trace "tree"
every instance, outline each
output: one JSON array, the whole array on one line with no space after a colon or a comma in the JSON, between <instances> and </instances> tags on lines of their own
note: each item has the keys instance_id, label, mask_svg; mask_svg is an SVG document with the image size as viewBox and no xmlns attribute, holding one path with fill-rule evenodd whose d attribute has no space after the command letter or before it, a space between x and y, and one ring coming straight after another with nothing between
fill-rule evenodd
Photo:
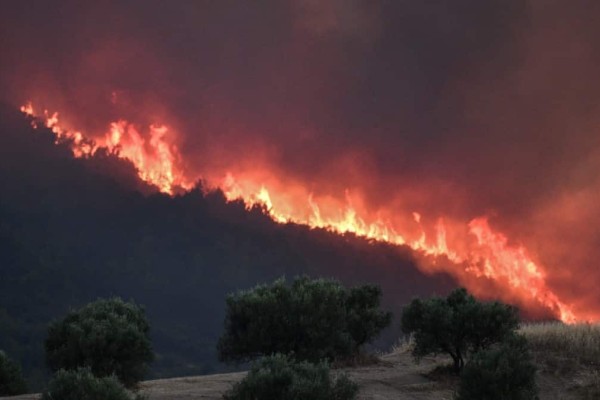
<instances>
[{"instance_id":1,"label":"tree","mask_svg":"<svg viewBox=\"0 0 600 400\"><path fill-rule=\"evenodd\" d=\"M463 288L454 291L446 298L433 297L427 300L414 299L403 311L401 321L403 333L414 335L415 343L413 354L417 359L426 355L445 353L452 357L454 370L457 374L462 370L466 357L479 350L487 348L491 345L502 341L516 330L519 321L515 307L497 302L482 303L478 301Z\"/></svg>"},{"instance_id":2,"label":"tree","mask_svg":"<svg viewBox=\"0 0 600 400\"><path fill-rule=\"evenodd\" d=\"M2 351L0 351L0 396L16 395L26 393L27 389L27 386L22 376L21 369L19 365L12 360Z\"/></svg>"},{"instance_id":3,"label":"tree","mask_svg":"<svg viewBox=\"0 0 600 400\"><path fill-rule=\"evenodd\" d=\"M369 342L391 323L392 315L390 312L381 312L379 308L382 294L380 287L373 285L364 285L359 287L351 288L346 301L347 317L348 330L353 340L355 347L355 353L363 345Z\"/></svg>"},{"instance_id":4,"label":"tree","mask_svg":"<svg viewBox=\"0 0 600 400\"><path fill-rule=\"evenodd\" d=\"M47 363L52 370L67 369L75 369L79 367L89 367L94 374L101 377L115 375L128 387L132 387L142 379L149 363L154 359L149 337L149 326L143 309L134 303L127 303L119 298L105 299L101 299L69 313L64 319L52 322L49 327L48 334L45 344Z\"/></svg>"},{"instance_id":5,"label":"tree","mask_svg":"<svg viewBox=\"0 0 600 400\"><path fill-rule=\"evenodd\" d=\"M457 400L534 400L538 399L538 391L535 381L536 369L531 359L526 339L522 336L513 335L504 342L487 349L475 353L462 372Z\"/></svg>"},{"instance_id":6,"label":"tree","mask_svg":"<svg viewBox=\"0 0 600 400\"><path fill-rule=\"evenodd\" d=\"M246 377L225 394L224 400L246 400L250 399L271 400L351 400L355 398L358 391L358 386L348 379L346 375L341 375L334 379L331 378L329 367L325 361L314 364L307 362L297 362L291 357L280 354L276 354L264 358L253 366Z\"/></svg>"},{"instance_id":7,"label":"tree","mask_svg":"<svg viewBox=\"0 0 600 400\"><path fill-rule=\"evenodd\" d=\"M80 368L72 370L59 370L49 384L48 388L42 395L41 400L141 400L142 396L134 396L128 392L115 376L100 377L96 377L89 368Z\"/></svg>"},{"instance_id":8,"label":"tree","mask_svg":"<svg viewBox=\"0 0 600 400\"><path fill-rule=\"evenodd\" d=\"M312 280L305 276L294 280L291 286L287 286L284 280L280 279L269 285L260 285L252 289L228 296L225 323L225 331L218 343L219 358L223 361L245 361L264 355L276 353L292 354L300 360L318 361L322 359L331 360L352 355L365 343L373 339L391 321L391 314L379 311L380 290L373 286L365 286L347 290L338 281L320 279Z\"/></svg>"}]
</instances>

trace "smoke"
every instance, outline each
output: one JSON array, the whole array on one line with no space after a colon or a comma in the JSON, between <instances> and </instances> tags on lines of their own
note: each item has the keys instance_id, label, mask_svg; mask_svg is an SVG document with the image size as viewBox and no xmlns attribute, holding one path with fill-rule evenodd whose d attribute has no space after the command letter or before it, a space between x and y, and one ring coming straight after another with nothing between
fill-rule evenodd
<instances>
[{"instance_id":1,"label":"smoke","mask_svg":"<svg viewBox=\"0 0 600 400\"><path fill-rule=\"evenodd\" d=\"M509 246L523 246L543 268L548 287L583 316L596 319L600 311L600 294L593 285L600 277L596 264L600 247L600 205L598 112L600 82L594 78L600 63L600 33L595 20L600 6L592 1L433 1L333 1L179 2L175 4L149 0L86 4L69 0L55 4L3 2L1 7L1 48L0 83L4 99L18 106L29 100L60 113L66 125L91 132L105 132L108 121L124 118L140 125L167 124L176 134L176 143L190 177L218 180L228 173L279 187L301 187L302 195L353 199L361 207L400 221L410 220L415 210L430 227L441 217L454 226L485 215L493 228L507 236Z\"/></svg>"}]
</instances>

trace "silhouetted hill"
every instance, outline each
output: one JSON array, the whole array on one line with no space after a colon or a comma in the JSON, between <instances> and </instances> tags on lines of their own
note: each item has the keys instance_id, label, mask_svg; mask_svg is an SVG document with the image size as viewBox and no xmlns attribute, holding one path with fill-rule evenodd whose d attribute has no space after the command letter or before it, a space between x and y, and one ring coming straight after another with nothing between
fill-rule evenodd
<instances>
[{"instance_id":1,"label":"silhouetted hill","mask_svg":"<svg viewBox=\"0 0 600 400\"><path fill-rule=\"evenodd\" d=\"M394 312L414 296L445 292L455 284L447 275L425 276L417 270L412 254L408 249L370 242L351 235L342 236L293 224L276 224L258 208L248 211L241 202L227 203L221 192L205 192L200 185L193 191L173 197L158 193L137 179L133 165L108 154L98 154L91 159L74 159L66 144L55 145L52 133L46 129L33 129L20 112L0 103L0 348L21 362L30 381L38 388L45 378L43 347L47 323L68 310L100 297L118 295L145 305L152 327L153 342L157 356L151 377L166 377L222 371L227 368L216 361L215 342L221 332L225 294L285 275L290 277L299 274L338 278L348 285L373 281L383 287L385 305Z\"/></svg>"}]
</instances>

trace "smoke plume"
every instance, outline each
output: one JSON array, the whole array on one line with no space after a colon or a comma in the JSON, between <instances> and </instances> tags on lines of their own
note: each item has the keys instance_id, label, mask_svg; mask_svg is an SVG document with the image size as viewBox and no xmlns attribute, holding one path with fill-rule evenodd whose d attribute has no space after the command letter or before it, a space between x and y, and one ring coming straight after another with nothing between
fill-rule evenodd
<instances>
[{"instance_id":1,"label":"smoke plume","mask_svg":"<svg viewBox=\"0 0 600 400\"><path fill-rule=\"evenodd\" d=\"M592 1L499 0L417 1L343 1L167 2L130 0L116 3L63 1L58 4L5 2L0 6L0 84L3 99L18 107L29 102L38 110L58 111L62 128L81 131L106 145L111 121L127 121L156 153L158 147L150 143L152 127L169 127L164 139L182 187L190 186L199 179L247 200L267 203L273 215L319 226L353 223L379 239L396 235L426 256L444 256L421 266L428 271L448 271L481 296L501 296L533 308L544 306L564 320L600 318L600 269L595 267L600 250L600 184L599 85L595 76L600 66L599 4Z\"/></svg>"}]
</instances>

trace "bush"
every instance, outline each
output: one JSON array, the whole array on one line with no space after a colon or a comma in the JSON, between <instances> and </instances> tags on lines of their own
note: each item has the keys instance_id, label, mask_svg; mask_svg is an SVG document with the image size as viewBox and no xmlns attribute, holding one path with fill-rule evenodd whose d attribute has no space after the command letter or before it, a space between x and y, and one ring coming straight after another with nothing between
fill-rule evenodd
<instances>
[{"instance_id":1,"label":"bush","mask_svg":"<svg viewBox=\"0 0 600 400\"><path fill-rule=\"evenodd\" d=\"M22 376L21 370L18 364L13 361L2 351L0 351L0 396L22 394L27 392L27 386Z\"/></svg>"},{"instance_id":2,"label":"bush","mask_svg":"<svg viewBox=\"0 0 600 400\"><path fill-rule=\"evenodd\" d=\"M374 339L383 329L390 325L392 315L388 312L383 312L379 311L381 295L381 290L378 286L372 285L364 285L359 287L351 288L346 301L347 323L348 330L353 341L354 347L354 352L357 353L360 347Z\"/></svg>"},{"instance_id":3,"label":"bush","mask_svg":"<svg viewBox=\"0 0 600 400\"><path fill-rule=\"evenodd\" d=\"M281 278L270 285L260 285L248 291L244 291L228 296L225 323L225 331L217 345L220 361L245 361L264 355L276 353L293 354L296 359L314 361L349 356L358 351L361 345L373 339L391 320L391 314L379 311L381 292L379 288L372 286L364 286L347 290L338 282L331 280L313 280L303 277L295 279L289 288Z\"/></svg>"},{"instance_id":4,"label":"bush","mask_svg":"<svg viewBox=\"0 0 600 400\"><path fill-rule=\"evenodd\" d=\"M153 359L149 336L149 326L142 308L133 303L127 303L118 298L101 300L91 303L76 311L72 311L62 320L51 323L45 345L48 366L55 371L61 369L74 369L80 367L89 367L94 374L101 377L115 375L128 387L132 387L143 378L148 365Z\"/></svg>"},{"instance_id":5,"label":"bush","mask_svg":"<svg viewBox=\"0 0 600 400\"><path fill-rule=\"evenodd\" d=\"M503 343L475 354L462 371L457 400L533 400L538 399L538 391L535 381L536 369L532 362L527 343L524 337L515 335Z\"/></svg>"},{"instance_id":6,"label":"bush","mask_svg":"<svg viewBox=\"0 0 600 400\"><path fill-rule=\"evenodd\" d=\"M332 380L330 374L329 367L325 361L315 364L304 362L296 362L289 356L278 354L266 357L254 365L245 378L224 395L224 400L350 400L355 398L359 387L344 375Z\"/></svg>"},{"instance_id":7,"label":"bush","mask_svg":"<svg viewBox=\"0 0 600 400\"><path fill-rule=\"evenodd\" d=\"M49 384L48 388L43 394L41 400L136 400L141 398L138 396L134 396L128 392L115 376L101 377L96 377L89 368L79 368L74 370L59 370Z\"/></svg>"},{"instance_id":8,"label":"bush","mask_svg":"<svg viewBox=\"0 0 600 400\"><path fill-rule=\"evenodd\" d=\"M519 321L516 308L497 302L482 303L478 301L463 288L454 291L445 299L436 297L426 300L415 299L402 312L402 329L404 333L413 335L415 343L413 354L417 359L426 355L445 353L452 357L454 370L458 374L463 367L465 358L471 354L499 342L512 335L517 328Z\"/></svg>"}]
</instances>

